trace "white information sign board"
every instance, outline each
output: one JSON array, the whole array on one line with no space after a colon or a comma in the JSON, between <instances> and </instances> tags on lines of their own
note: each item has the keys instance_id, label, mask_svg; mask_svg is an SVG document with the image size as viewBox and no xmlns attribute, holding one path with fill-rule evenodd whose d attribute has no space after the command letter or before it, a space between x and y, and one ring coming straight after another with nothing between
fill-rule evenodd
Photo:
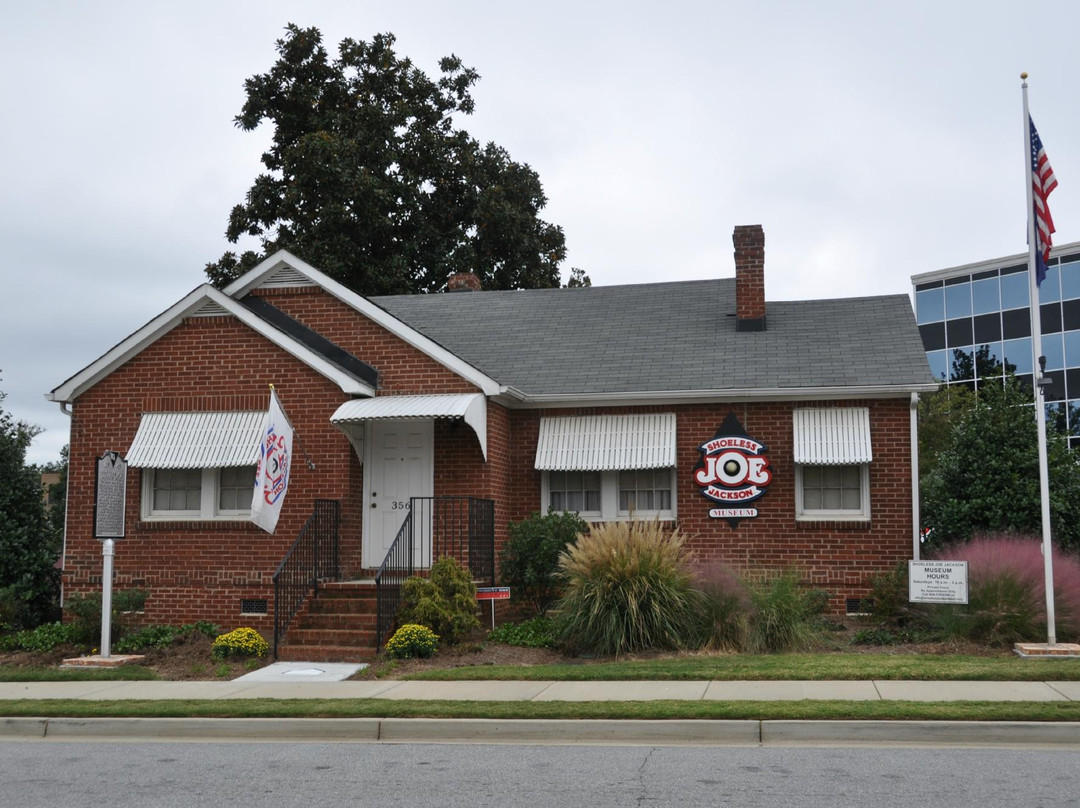
<instances>
[{"instance_id":1,"label":"white information sign board","mask_svg":"<svg viewBox=\"0 0 1080 808\"><path fill-rule=\"evenodd\" d=\"M909 561L909 602L968 604L968 565L966 561Z\"/></svg>"}]
</instances>

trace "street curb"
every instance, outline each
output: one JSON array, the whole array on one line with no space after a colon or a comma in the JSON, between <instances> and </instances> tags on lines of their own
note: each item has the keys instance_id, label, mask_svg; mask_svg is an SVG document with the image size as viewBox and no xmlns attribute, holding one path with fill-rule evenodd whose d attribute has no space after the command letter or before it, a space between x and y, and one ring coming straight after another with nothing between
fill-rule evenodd
<instances>
[{"instance_id":1,"label":"street curb","mask_svg":"<svg viewBox=\"0 0 1080 808\"><path fill-rule=\"evenodd\" d=\"M1007 746L1080 746L1080 722L876 721L704 720L540 720L353 718L310 719L306 718L67 718L13 717L0 719L0 741L34 740L53 741L221 741L403 743L474 743L747 746L823 745L852 746L916 745Z\"/></svg>"}]
</instances>

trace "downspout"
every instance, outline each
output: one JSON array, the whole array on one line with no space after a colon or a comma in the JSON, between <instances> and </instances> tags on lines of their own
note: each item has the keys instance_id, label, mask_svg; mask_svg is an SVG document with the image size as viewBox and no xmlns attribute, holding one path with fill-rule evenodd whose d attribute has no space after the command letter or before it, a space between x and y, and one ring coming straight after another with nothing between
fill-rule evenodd
<instances>
[{"instance_id":1,"label":"downspout","mask_svg":"<svg viewBox=\"0 0 1080 808\"><path fill-rule=\"evenodd\" d=\"M60 605L63 609L64 601L64 582L63 573L66 562L66 542L70 503L70 498L68 495L68 491L71 474L70 439L70 428L69 430L69 464L65 481L65 507L64 530L62 539L61 562L60 597ZM74 413L67 407L67 402L61 401L58 403L62 413L70 419Z\"/></svg>"},{"instance_id":2,"label":"downspout","mask_svg":"<svg viewBox=\"0 0 1080 808\"><path fill-rule=\"evenodd\" d=\"M912 393L910 407L910 446L912 501L912 560L920 561L920 523L919 470L918 433L918 404L919 398L917 393Z\"/></svg>"}]
</instances>

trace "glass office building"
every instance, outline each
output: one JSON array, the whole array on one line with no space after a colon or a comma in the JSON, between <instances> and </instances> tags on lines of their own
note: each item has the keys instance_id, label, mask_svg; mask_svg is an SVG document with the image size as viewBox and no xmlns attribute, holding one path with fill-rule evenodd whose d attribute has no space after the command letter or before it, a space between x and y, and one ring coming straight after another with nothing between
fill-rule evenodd
<instances>
[{"instance_id":1,"label":"glass office building","mask_svg":"<svg viewBox=\"0 0 1080 808\"><path fill-rule=\"evenodd\" d=\"M932 372L946 384L962 384L974 388L1001 381L1006 368L1030 386L1033 379L1033 361L1027 268L1027 253L912 276L916 317ZM1039 306L1043 351L1049 383L1046 392L1048 423L1067 430L1073 447L1080 447L1080 241L1053 249L1046 279L1039 289Z\"/></svg>"}]
</instances>

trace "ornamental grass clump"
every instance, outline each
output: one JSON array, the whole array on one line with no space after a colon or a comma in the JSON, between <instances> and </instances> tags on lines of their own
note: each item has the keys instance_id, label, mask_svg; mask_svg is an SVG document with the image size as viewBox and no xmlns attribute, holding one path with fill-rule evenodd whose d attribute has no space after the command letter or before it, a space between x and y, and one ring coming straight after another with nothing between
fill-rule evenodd
<instances>
[{"instance_id":1,"label":"ornamental grass clump","mask_svg":"<svg viewBox=\"0 0 1080 808\"><path fill-rule=\"evenodd\" d=\"M943 549L935 557L942 560L962 560L968 562L968 604L937 604L927 607L924 618L932 631L945 639L963 639L998 646L1007 646L1019 641L1037 641L1047 633L1044 564L1041 539L1011 535L984 535L965 543ZM1070 642L1080 639L1080 559L1055 547L1053 554L1056 634L1060 641Z\"/></svg>"},{"instance_id":2,"label":"ornamental grass clump","mask_svg":"<svg viewBox=\"0 0 1080 808\"><path fill-rule=\"evenodd\" d=\"M560 625L560 637L573 651L605 655L614 655L656 649L678 650L701 645L702 594L694 588L694 578L690 571L690 555L677 529L668 531L657 521L647 522L613 522L597 525L561 554L559 562L565 590L555 609Z\"/></svg>"},{"instance_id":3,"label":"ornamental grass clump","mask_svg":"<svg viewBox=\"0 0 1080 808\"><path fill-rule=\"evenodd\" d=\"M248 627L242 627L221 635L214 639L211 649L211 655L217 659L221 659L232 656L239 657L262 657L267 655L269 651L269 646L266 640L255 629Z\"/></svg>"},{"instance_id":4,"label":"ornamental grass clump","mask_svg":"<svg viewBox=\"0 0 1080 808\"><path fill-rule=\"evenodd\" d=\"M827 604L827 597L820 591L803 587L796 569L787 569L777 572L767 572L761 580L748 583L750 606L749 626L745 640L744 650L753 653L766 653L808 650L816 645L822 638L821 617Z\"/></svg>"},{"instance_id":5,"label":"ornamental grass clump","mask_svg":"<svg viewBox=\"0 0 1080 808\"><path fill-rule=\"evenodd\" d=\"M429 658L437 651L439 637L428 627L416 624L405 624L400 627L387 642L385 648L388 656L395 659Z\"/></svg>"}]
</instances>

